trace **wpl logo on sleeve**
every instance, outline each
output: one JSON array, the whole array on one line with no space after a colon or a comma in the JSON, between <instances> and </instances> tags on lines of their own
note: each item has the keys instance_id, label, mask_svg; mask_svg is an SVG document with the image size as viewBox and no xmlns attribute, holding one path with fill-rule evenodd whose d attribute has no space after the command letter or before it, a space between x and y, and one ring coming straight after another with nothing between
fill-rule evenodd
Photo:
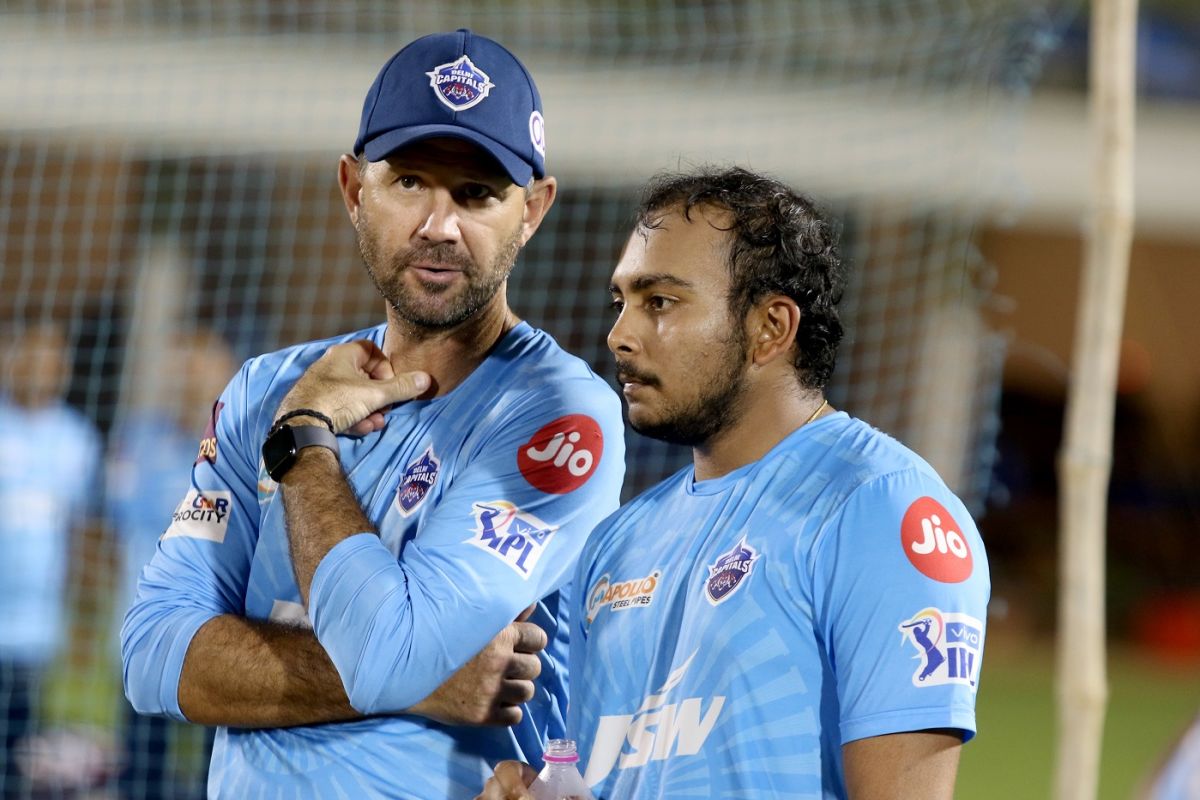
<instances>
[{"instance_id":1,"label":"wpl logo on sleeve","mask_svg":"<svg viewBox=\"0 0 1200 800\"><path fill-rule=\"evenodd\" d=\"M474 65L468 56L464 55L455 61L436 66L429 72L425 73L429 78L436 97L445 105L456 112L468 109L483 101L495 86L488 75Z\"/></svg>"},{"instance_id":2,"label":"wpl logo on sleeve","mask_svg":"<svg viewBox=\"0 0 1200 800\"><path fill-rule=\"evenodd\" d=\"M981 621L966 614L942 612L938 609L930 607L922 610L898 626L904 639L914 646L922 663L912 676L912 685L920 687L951 684L968 685L973 691L976 687L984 635Z\"/></svg>"},{"instance_id":3,"label":"wpl logo on sleeve","mask_svg":"<svg viewBox=\"0 0 1200 800\"><path fill-rule=\"evenodd\" d=\"M471 544L484 550L503 561L523 578L528 578L558 527L548 525L532 515L521 511L519 507L507 501L498 500L473 504L473 511L476 521L475 536L467 541Z\"/></svg>"}]
</instances>

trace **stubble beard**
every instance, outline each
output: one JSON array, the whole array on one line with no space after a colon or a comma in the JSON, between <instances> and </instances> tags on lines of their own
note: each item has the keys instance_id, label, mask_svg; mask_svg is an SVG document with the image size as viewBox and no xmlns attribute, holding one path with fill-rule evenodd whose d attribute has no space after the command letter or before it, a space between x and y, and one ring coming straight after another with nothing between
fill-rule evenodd
<instances>
[{"instance_id":1,"label":"stubble beard","mask_svg":"<svg viewBox=\"0 0 1200 800\"><path fill-rule=\"evenodd\" d=\"M709 383L698 395L683 403L668 405L658 419L635 422L630 416L630 424L640 434L673 444L695 447L705 445L740 419L747 389L745 374L746 343L744 334L739 330L733 338L724 342L719 362L711 380L700 379Z\"/></svg>"},{"instance_id":2,"label":"stubble beard","mask_svg":"<svg viewBox=\"0 0 1200 800\"><path fill-rule=\"evenodd\" d=\"M362 216L356 226L359 249L366 269L377 289L391 308L400 318L414 327L430 331L440 331L453 328L468 320L492 301L511 273L521 246L519 225L504 241L492 262L482 269L473 259L454 250L453 245L437 244L407 248L386 259L382 254L378 241ZM431 262L449 265L460 269L466 281L464 289L450 284L421 282L421 289L414 290L405 281L405 273L410 266L420 262ZM458 294L439 303L439 298L452 292ZM387 261L386 267L379 269L382 261Z\"/></svg>"}]
</instances>

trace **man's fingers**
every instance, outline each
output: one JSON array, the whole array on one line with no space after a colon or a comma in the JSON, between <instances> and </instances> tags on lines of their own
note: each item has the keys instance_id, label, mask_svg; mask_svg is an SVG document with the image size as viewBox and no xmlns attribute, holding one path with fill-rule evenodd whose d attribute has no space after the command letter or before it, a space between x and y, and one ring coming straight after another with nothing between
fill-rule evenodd
<instances>
[{"instance_id":1,"label":"man's fingers","mask_svg":"<svg viewBox=\"0 0 1200 800\"><path fill-rule=\"evenodd\" d=\"M496 695L498 705L518 705L529 702L536 695L536 686L532 680L505 679L501 683Z\"/></svg>"},{"instance_id":2,"label":"man's fingers","mask_svg":"<svg viewBox=\"0 0 1200 800\"><path fill-rule=\"evenodd\" d=\"M517 636L512 648L515 652L536 654L544 649L549 642L545 631L535 624L528 622L515 622L508 626L514 629Z\"/></svg>"},{"instance_id":3,"label":"man's fingers","mask_svg":"<svg viewBox=\"0 0 1200 800\"><path fill-rule=\"evenodd\" d=\"M533 614L536 611L538 604L535 602L521 612L515 620L517 622L523 622L528 620Z\"/></svg>"},{"instance_id":4,"label":"man's fingers","mask_svg":"<svg viewBox=\"0 0 1200 800\"><path fill-rule=\"evenodd\" d=\"M494 710L491 717L492 724L502 727L511 727L519 724L523 718L523 708L518 704L507 704L505 705L498 705Z\"/></svg>"},{"instance_id":5,"label":"man's fingers","mask_svg":"<svg viewBox=\"0 0 1200 800\"><path fill-rule=\"evenodd\" d=\"M393 379L395 390L398 394L394 401L410 400L417 397L424 393L431 385L431 378L427 373L420 371L414 371L395 375Z\"/></svg>"},{"instance_id":6,"label":"man's fingers","mask_svg":"<svg viewBox=\"0 0 1200 800\"><path fill-rule=\"evenodd\" d=\"M351 363L357 368L369 373L375 368L380 359L387 360L381 349L370 340L359 339L331 347L327 354L336 350L339 354L345 352Z\"/></svg>"},{"instance_id":7,"label":"man's fingers","mask_svg":"<svg viewBox=\"0 0 1200 800\"><path fill-rule=\"evenodd\" d=\"M474 800L532 800L533 796L528 787L536 777L536 773L531 766L522 762L504 761L497 764L493 776L487 780L483 792Z\"/></svg>"},{"instance_id":8,"label":"man's fingers","mask_svg":"<svg viewBox=\"0 0 1200 800\"><path fill-rule=\"evenodd\" d=\"M487 800L532 800L533 796L527 787L536 779L537 773L530 765L516 761L503 761L496 765L493 777L488 780L483 797Z\"/></svg>"},{"instance_id":9,"label":"man's fingers","mask_svg":"<svg viewBox=\"0 0 1200 800\"><path fill-rule=\"evenodd\" d=\"M347 429L345 433L354 436L363 436L386 427L386 421L385 414L390 408L390 406L369 415L364 419Z\"/></svg>"},{"instance_id":10,"label":"man's fingers","mask_svg":"<svg viewBox=\"0 0 1200 800\"><path fill-rule=\"evenodd\" d=\"M513 652L508 668L504 673L505 677L514 679L532 681L536 679L540 674L542 667L540 658L536 655Z\"/></svg>"}]
</instances>

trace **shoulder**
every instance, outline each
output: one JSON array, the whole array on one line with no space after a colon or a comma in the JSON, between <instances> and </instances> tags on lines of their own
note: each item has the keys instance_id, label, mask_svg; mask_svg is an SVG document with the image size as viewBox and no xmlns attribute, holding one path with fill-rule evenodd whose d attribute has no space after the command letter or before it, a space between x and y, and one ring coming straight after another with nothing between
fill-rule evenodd
<instances>
[{"instance_id":1,"label":"shoulder","mask_svg":"<svg viewBox=\"0 0 1200 800\"><path fill-rule=\"evenodd\" d=\"M311 364L317 360L333 345L360 339L369 339L382 346L385 325L376 326L323 339L292 345L248 359L231 381L222 399L222 418L227 419L246 417L257 421L259 427L263 427L263 420L269 423L280 400Z\"/></svg>"},{"instance_id":2,"label":"shoulder","mask_svg":"<svg viewBox=\"0 0 1200 800\"><path fill-rule=\"evenodd\" d=\"M498 424L541 420L544 424L561 417L579 415L589 417L609 439L622 431L620 400L607 382L596 374L586 362L562 349L549 334L522 323L507 335L464 386L469 394L485 397L492 410L488 416Z\"/></svg>"},{"instance_id":3,"label":"shoulder","mask_svg":"<svg viewBox=\"0 0 1200 800\"><path fill-rule=\"evenodd\" d=\"M948 491L939 475L923 458L900 442L860 420L840 412L799 430L786 441L778 454L765 464L759 485L767 492L787 494L813 503L827 512L841 506L859 491L868 486L907 482L935 487Z\"/></svg>"},{"instance_id":4,"label":"shoulder","mask_svg":"<svg viewBox=\"0 0 1200 800\"><path fill-rule=\"evenodd\" d=\"M296 344L250 358L243 366L240 375L246 382L260 389L268 389L273 386L283 384L289 387L315 361L333 345L360 339L369 339L382 346L384 326L384 324L319 340Z\"/></svg>"},{"instance_id":5,"label":"shoulder","mask_svg":"<svg viewBox=\"0 0 1200 800\"><path fill-rule=\"evenodd\" d=\"M591 393L620 405L615 393L602 378L598 376L587 362L565 350L546 332L523 323L509 333L485 363L513 383L538 386L539 390L556 392Z\"/></svg>"},{"instance_id":6,"label":"shoulder","mask_svg":"<svg viewBox=\"0 0 1200 800\"><path fill-rule=\"evenodd\" d=\"M597 525L585 546L583 561L589 565L604 559L606 553L622 548L629 537L637 535L637 531L656 530L659 518L672 518L680 512L676 504L682 500L686 503L687 487L692 467L688 465L654 486L641 493L622 505Z\"/></svg>"}]
</instances>

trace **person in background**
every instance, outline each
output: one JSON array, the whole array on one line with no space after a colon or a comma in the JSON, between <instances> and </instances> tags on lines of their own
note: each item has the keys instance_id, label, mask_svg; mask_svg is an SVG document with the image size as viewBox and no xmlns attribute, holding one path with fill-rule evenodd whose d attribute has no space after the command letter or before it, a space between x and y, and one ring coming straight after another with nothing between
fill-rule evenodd
<instances>
[{"instance_id":1,"label":"person in background","mask_svg":"<svg viewBox=\"0 0 1200 800\"><path fill-rule=\"evenodd\" d=\"M110 436L106 476L108 522L117 542L118 578L114 608L117 615L113 639L117 640L121 621L134 599L138 577L155 552L159 538L191 481L191 467L212 451L214 431L206 429L212 418L213 402L236 370L235 358L224 340L212 331L202 329L177 334L162 358L164 368L144 384L152 389L153 397L139 397ZM178 742L186 726L166 718L137 714L123 696L121 700L122 735L118 787L121 798L144 800L186 796L204 785L212 742L212 728L206 729L198 774L180 779L169 767L181 761L178 745L172 755L170 741Z\"/></svg>"},{"instance_id":2,"label":"person in background","mask_svg":"<svg viewBox=\"0 0 1200 800\"><path fill-rule=\"evenodd\" d=\"M73 536L97 506L96 499L101 442L93 423L64 400L72 365L69 345L59 325L48 322L9 332L0 345L0 509L0 658L0 720L4 741L0 774L0 797L6 800L28 796L31 787L18 766L17 746L35 732L40 682L63 642L66 620L65 585Z\"/></svg>"}]
</instances>

